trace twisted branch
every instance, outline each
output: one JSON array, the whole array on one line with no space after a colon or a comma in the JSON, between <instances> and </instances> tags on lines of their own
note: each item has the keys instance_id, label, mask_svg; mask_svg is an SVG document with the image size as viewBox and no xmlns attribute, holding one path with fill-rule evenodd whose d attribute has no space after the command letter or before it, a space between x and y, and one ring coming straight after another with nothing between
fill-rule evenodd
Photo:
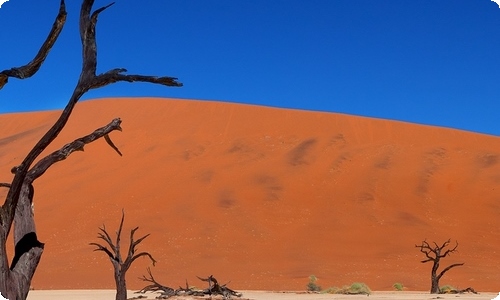
<instances>
[{"instance_id":1,"label":"twisted branch","mask_svg":"<svg viewBox=\"0 0 500 300\"><path fill-rule=\"evenodd\" d=\"M56 41L64 26L66 19L67 13L65 9L65 4L64 0L61 0L60 5L59 12L53 24L52 28L47 37L45 41L32 61L25 65L20 67L16 67L0 72L0 89L2 89L4 85L8 83L8 77L14 77L20 79L28 78L34 75L39 69L49 53Z\"/></svg>"}]
</instances>

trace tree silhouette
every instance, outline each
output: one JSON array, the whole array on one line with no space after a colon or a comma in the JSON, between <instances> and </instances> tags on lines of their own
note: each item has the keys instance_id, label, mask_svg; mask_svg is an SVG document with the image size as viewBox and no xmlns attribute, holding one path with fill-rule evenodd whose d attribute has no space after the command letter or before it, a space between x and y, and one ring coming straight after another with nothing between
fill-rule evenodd
<instances>
[{"instance_id":1,"label":"tree silhouette","mask_svg":"<svg viewBox=\"0 0 500 300\"><path fill-rule=\"evenodd\" d=\"M163 77L125 74L126 69L116 68L97 75L97 50L95 32L98 17L101 12L110 7L113 3L91 12L95 0L82 0L79 22L83 57L82 69L77 84L66 106L59 117L53 125L41 138L18 166L13 167L11 171L15 176L10 183L0 183L0 187L9 188L4 204L0 208L0 293L5 297L11 300L27 299L31 281L43 252L44 244L39 241L36 232L32 203L34 195L33 181L45 173L50 166L66 158L75 151L83 150L84 145L103 137L112 148L118 151L109 138L109 133L116 130L121 130L119 118L114 119L107 125L98 129L86 136L77 139L49 155L33 165L38 156L51 144L65 126L77 102L87 91L120 81L133 82L146 82L168 86L179 87L183 85L174 77ZM42 65L57 39L65 24L67 14L64 0L61 0L56 18L47 38L32 61L23 66L9 69L0 72L0 89L5 88L9 78L25 79L34 75ZM14 226L14 242L15 254L11 264L8 263L6 242L12 226ZM8 43L3 42L0 47L7 47Z\"/></svg>"},{"instance_id":2,"label":"tree silhouette","mask_svg":"<svg viewBox=\"0 0 500 300\"><path fill-rule=\"evenodd\" d=\"M434 262L431 271L431 285L430 294L436 294L440 292L439 287L439 281L446 272L455 267L464 265L464 263L456 263L449 266L445 268L438 274L438 270L441 258L443 258L455 252L458 246L458 241L453 248L446 249L450 243L449 239L440 246L434 242L432 247L425 239L420 245L415 245L415 247L419 248L421 253L425 253L426 259L422 260L421 263Z\"/></svg>"},{"instance_id":3,"label":"tree silhouette","mask_svg":"<svg viewBox=\"0 0 500 300\"><path fill-rule=\"evenodd\" d=\"M114 243L103 224L103 226L99 228L98 238L103 240L108 246L104 246L98 243L91 243L89 244L97 247L93 251L101 251L107 254L114 268L114 274L117 292L116 295L116 300L127 300L126 276L126 272L137 258L144 256L149 257L153 264L153 266L156 262L152 256L147 252L136 253L136 248L143 240L149 236L148 234L134 241L134 235L138 228L138 226L131 230L130 237L130 243L128 249L126 258L123 260L120 242L121 242L121 235L124 219L124 213L122 210L122 216L119 228L116 234L116 240Z\"/></svg>"}]
</instances>

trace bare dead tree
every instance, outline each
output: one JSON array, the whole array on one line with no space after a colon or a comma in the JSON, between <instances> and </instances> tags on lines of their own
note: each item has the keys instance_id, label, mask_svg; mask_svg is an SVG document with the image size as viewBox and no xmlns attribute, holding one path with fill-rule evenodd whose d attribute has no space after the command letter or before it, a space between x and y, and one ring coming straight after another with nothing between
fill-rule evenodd
<instances>
[{"instance_id":1,"label":"bare dead tree","mask_svg":"<svg viewBox=\"0 0 500 300\"><path fill-rule=\"evenodd\" d=\"M206 278L202 278L197 276L197 278L203 281L208 282L208 289L203 290L204 294L212 296L213 295L222 295L224 300L225 299L230 299L232 295L233 296L240 297L243 295L227 287L227 284L229 284L229 282L223 285L220 285L217 280L213 275L211 275Z\"/></svg>"},{"instance_id":2,"label":"bare dead tree","mask_svg":"<svg viewBox=\"0 0 500 300\"><path fill-rule=\"evenodd\" d=\"M108 246L104 246L98 243L91 243L89 244L97 247L93 251L101 251L107 254L114 268L114 274L117 292L116 295L116 300L127 300L126 276L126 272L137 258L145 256L149 258L152 262L154 266L156 262L152 256L147 252L142 252L136 253L136 248L143 240L149 236L148 234L134 241L134 235L138 228L136 227L130 231L130 242L125 260L122 255L120 242L124 219L124 213L122 210L122 216L119 228L116 234L116 240L114 243L103 224L103 226L99 228L98 238L103 240Z\"/></svg>"},{"instance_id":3,"label":"bare dead tree","mask_svg":"<svg viewBox=\"0 0 500 300\"><path fill-rule=\"evenodd\" d=\"M206 278L202 278L197 276L202 281L208 282L208 289L199 290L190 287L186 279L186 288L180 287L175 290L167 286L160 284L153 276L149 267L147 270L149 277L143 276L141 280L150 283L142 289L136 293L156 292L160 292L160 296L156 299L166 299L173 296L194 296L201 297L209 295L210 297L220 295L225 299L229 299L233 296L238 297L242 297L242 294L235 291L227 287L227 283L223 285L220 285L215 277L211 275Z\"/></svg>"},{"instance_id":4,"label":"bare dead tree","mask_svg":"<svg viewBox=\"0 0 500 300\"><path fill-rule=\"evenodd\" d=\"M74 90L66 106L57 120L29 152L20 164L11 170L14 175L11 183L1 183L0 187L9 188L4 204L0 208L0 291L2 295L12 300L26 299L28 294L32 278L42 255L44 244L38 241L33 214L32 204L34 196L33 181L40 176L53 164L64 159L74 151L82 150L84 145L104 136L107 143L120 154L119 150L111 141L108 134L114 130L120 130L120 119L116 119L107 125L82 138L76 140L41 160L31 168L34 162L38 157L53 141L65 126L77 102L87 91L120 81L135 82L146 82L168 86L179 87L183 85L174 77L164 77L123 74L127 71L122 68L116 68L100 74L96 74L97 64L97 50L95 34L95 28L99 14L115 3L100 8L91 13L94 0L82 0L79 20L83 59L81 74ZM61 0L57 17L47 38L32 61L24 66L13 68L0 72L0 89L6 85L9 77L23 79L33 76L41 66L57 39L66 21L65 1ZM10 266L7 257L6 242L12 226L14 226L14 234L15 256Z\"/></svg>"},{"instance_id":5,"label":"bare dead tree","mask_svg":"<svg viewBox=\"0 0 500 300\"><path fill-rule=\"evenodd\" d=\"M440 292L439 287L439 281L446 272L455 267L464 265L464 263L457 263L450 265L437 274L441 259L455 252L458 246L458 241L453 248L444 249L450 245L450 239L441 245L441 246L434 242L432 247L425 239L420 245L415 245L415 247L419 248L421 252L425 254L426 258L420 262L424 263L429 262L434 262L431 271L431 287L430 294L437 294Z\"/></svg>"}]
</instances>

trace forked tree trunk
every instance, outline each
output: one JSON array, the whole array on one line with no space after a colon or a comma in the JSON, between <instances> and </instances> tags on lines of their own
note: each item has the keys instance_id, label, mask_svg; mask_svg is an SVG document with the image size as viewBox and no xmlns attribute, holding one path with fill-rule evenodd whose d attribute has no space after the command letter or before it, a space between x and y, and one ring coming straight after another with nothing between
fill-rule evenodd
<instances>
[{"instance_id":1,"label":"forked tree trunk","mask_svg":"<svg viewBox=\"0 0 500 300\"><path fill-rule=\"evenodd\" d=\"M136 253L136 248L143 240L149 236L148 234L136 240L134 239L134 235L138 228L136 227L130 231L130 242L125 259L123 259L121 249L121 236L124 220L124 213L122 210L122 216L118 231L116 233L116 240L113 242L104 225L99 228L100 232L97 237L106 242L106 246L96 243L91 243L89 244L97 247L93 251L101 251L107 254L108 257L113 266L116 286L116 300L127 300L126 273L131 265L137 258L145 256L149 258L154 265L156 262L152 256L147 252Z\"/></svg>"},{"instance_id":2,"label":"forked tree trunk","mask_svg":"<svg viewBox=\"0 0 500 300\"><path fill-rule=\"evenodd\" d=\"M446 241L440 246L434 242L434 246L432 246L425 240L419 245L414 246L421 249L419 250L426 255L426 259L421 261L423 263L430 262L434 262L431 271L431 285L430 294L436 294L440 293L439 282L442 277L446 272L455 267L464 265L464 263L459 263L453 264L445 268L438 274L438 270L441 258L445 257L456 251L458 245L458 241L455 246L455 247L450 249L444 250L450 244L450 240Z\"/></svg>"}]
</instances>

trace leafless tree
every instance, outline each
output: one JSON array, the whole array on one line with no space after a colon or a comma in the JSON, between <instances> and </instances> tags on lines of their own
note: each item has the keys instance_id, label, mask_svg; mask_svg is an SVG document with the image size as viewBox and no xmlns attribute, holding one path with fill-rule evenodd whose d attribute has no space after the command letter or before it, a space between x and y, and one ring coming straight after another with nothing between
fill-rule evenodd
<instances>
[{"instance_id":1,"label":"leafless tree","mask_svg":"<svg viewBox=\"0 0 500 300\"><path fill-rule=\"evenodd\" d=\"M38 156L51 144L65 126L77 102L87 91L120 81L135 82L145 82L178 87L183 85L174 77L163 77L123 74L127 71L121 67L97 74L97 51L95 35L95 28L99 14L114 3L102 7L91 13L94 0L82 0L79 21L83 60L81 73L75 88L66 106L57 120L29 152L20 164L11 169L14 177L10 183L0 183L0 187L9 188L4 204L0 208L0 291L3 296L11 300L27 299L31 281L43 252L44 244L39 241L36 232L32 204L34 194L33 181L42 175L51 165L68 157L72 152L83 149L84 145L103 137L113 149L118 150L111 141L108 134L115 130L121 130L119 118L113 120L107 125L82 138L77 139L49 155L33 165ZM55 43L65 23L67 14L64 0L61 0L57 16L47 38L32 61L23 66L9 69L0 72L0 89L5 88L9 78L25 79L34 75L41 66ZM14 226L14 239L15 255L10 265L8 261L6 241L12 226Z\"/></svg>"},{"instance_id":2,"label":"leafless tree","mask_svg":"<svg viewBox=\"0 0 500 300\"><path fill-rule=\"evenodd\" d=\"M441 246L434 242L432 247L425 239L420 245L415 245L415 247L419 248L421 252L425 254L426 258L420 262L425 263L432 262L433 264L431 271L431 287L430 294L437 294L440 292L439 287L439 281L446 272L455 267L464 265L464 263L457 263L450 265L437 274L441 258L443 258L455 252L458 246L458 241L453 248L444 249L449 246L451 240L448 240L441 245Z\"/></svg>"},{"instance_id":3,"label":"leafless tree","mask_svg":"<svg viewBox=\"0 0 500 300\"><path fill-rule=\"evenodd\" d=\"M104 246L98 243L91 243L89 244L97 247L93 251L101 251L107 254L114 268L114 274L117 292L116 295L116 300L127 300L126 276L126 272L137 258L145 256L149 258L154 265L156 262L152 256L147 252L142 252L136 253L136 248L143 240L149 236L148 234L134 241L134 235L138 228L136 227L130 231L130 242L125 259L123 260L120 242L121 242L121 235L124 219L124 213L122 210L122 216L119 228L116 234L116 240L114 243L103 224L103 226L99 228L98 238L104 240L107 246Z\"/></svg>"}]
</instances>

